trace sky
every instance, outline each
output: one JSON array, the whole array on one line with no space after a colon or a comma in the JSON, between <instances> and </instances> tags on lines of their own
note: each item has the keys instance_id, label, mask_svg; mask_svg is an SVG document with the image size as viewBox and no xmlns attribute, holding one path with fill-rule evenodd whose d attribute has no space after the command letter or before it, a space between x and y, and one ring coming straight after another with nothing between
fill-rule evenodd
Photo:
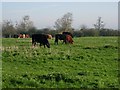
<instances>
[{"instance_id":1,"label":"sky","mask_svg":"<svg viewBox=\"0 0 120 90\"><path fill-rule=\"evenodd\" d=\"M95 24L97 20L98 17L102 17L103 22L105 23L105 27L108 28L113 29L117 29L118 27L118 2L4 2L6 1L2 2L2 20L12 20L14 24L16 21L20 22L25 15L29 15L31 20L34 22L34 26L39 29L48 27L52 27L56 24L54 24L57 19L62 17L62 16L68 12L72 13L73 17L73 22L72 24L73 28L78 29L79 29L81 25L85 25L89 28L93 28L94 27L93 24Z\"/></svg>"},{"instance_id":2,"label":"sky","mask_svg":"<svg viewBox=\"0 0 120 90\"><path fill-rule=\"evenodd\" d=\"M119 0L0 0L3 2L119 2Z\"/></svg>"}]
</instances>

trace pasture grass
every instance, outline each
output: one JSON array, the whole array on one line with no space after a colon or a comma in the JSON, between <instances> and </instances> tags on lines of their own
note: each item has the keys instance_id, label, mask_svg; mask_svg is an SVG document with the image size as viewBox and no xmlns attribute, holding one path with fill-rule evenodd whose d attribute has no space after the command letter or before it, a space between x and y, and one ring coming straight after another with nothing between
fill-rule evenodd
<instances>
[{"instance_id":1,"label":"pasture grass","mask_svg":"<svg viewBox=\"0 0 120 90\"><path fill-rule=\"evenodd\" d=\"M2 87L5 88L119 88L118 75L118 42L117 37L82 37L78 38L73 38L74 42L73 46L68 44L66 45L59 41L59 45L54 45L54 39L50 40L51 48L47 48L41 47L39 45L34 48L33 48L31 43L31 39L27 39L3 38L2 41L2 49L1 47L2 53Z\"/></svg>"}]
</instances>

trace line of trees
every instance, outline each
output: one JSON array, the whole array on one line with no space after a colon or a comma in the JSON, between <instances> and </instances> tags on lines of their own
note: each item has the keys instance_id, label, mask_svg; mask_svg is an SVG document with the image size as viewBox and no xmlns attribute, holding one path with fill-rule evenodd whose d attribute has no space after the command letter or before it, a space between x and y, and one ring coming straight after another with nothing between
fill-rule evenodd
<instances>
[{"instance_id":1,"label":"line of trees","mask_svg":"<svg viewBox=\"0 0 120 90\"><path fill-rule=\"evenodd\" d=\"M17 34L29 34L30 36L35 33L40 33L51 34L53 36L57 33L62 33L63 31L67 32L71 32L73 35L73 36L77 37L92 36L118 36L120 32L117 30L110 29L104 28L105 26L104 22L103 22L101 17L98 17L96 24L94 24L94 27L96 28L87 28L87 26L86 25L82 25L80 29L79 30L75 30L72 26L73 19L72 17L72 13L69 13L69 12L65 14L64 13L63 17L60 18L55 21L54 29L49 28L37 29L34 25L33 21L31 19L30 21L30 16L27 15L23 17L21 21L19 22L16 21L15 25L11 20L4 20L2 23L2 36L8 38L10 38Z\"/></svg>"}]
</instances>

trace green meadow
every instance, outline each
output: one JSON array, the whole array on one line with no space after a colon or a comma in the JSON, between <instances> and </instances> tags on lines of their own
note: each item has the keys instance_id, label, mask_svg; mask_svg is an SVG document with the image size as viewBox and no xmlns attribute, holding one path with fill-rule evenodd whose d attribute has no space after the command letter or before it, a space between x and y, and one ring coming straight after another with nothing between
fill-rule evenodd
<instances>
[{"instance_id":1,"label":"green meadow","mask_svg":"<svg viewBox=\"0 0 120 90\"><path fill-rule=\"evenodd\" d=\"M52 48L45 48L42 46L37 45L36 47L32 47L31 38L27 39L3 38L2 41L2 47L0 48L2 51L2 88L119 88L118 73L118 37L82 37L76 38L77 37L73 38L74 42L74 44L63 44L60 40L58 45L54 45L54 39L49 40L51 47Z\"/></svg>"}]
</instances>

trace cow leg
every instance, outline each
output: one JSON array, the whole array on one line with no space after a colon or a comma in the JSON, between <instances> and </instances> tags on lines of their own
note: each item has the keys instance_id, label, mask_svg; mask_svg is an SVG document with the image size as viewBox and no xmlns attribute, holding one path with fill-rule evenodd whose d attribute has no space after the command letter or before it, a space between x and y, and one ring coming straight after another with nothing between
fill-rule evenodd
<instances>
[{"instance_id":1,"label":"cow leg","mask_svg":"<svg viewBox=\"0 0 120 90\"><path fill-rule=\"evenodd\" d=\"M54 40L56 41L53 43L58 45L58 40Z\"/></svg>"},{"instance_id":2,"label":"cow leg","mask_svg":"<svg viewBox=\"0 0 120 90\"><path fill-rule=\"evenodd\" d=\"M42 46L41 42L40 44L40 48Z\"/></svg>"},{"instance_id":3,"label":"cow leg","mask_svg":"<svg viewBox=\"0 0 120 90\"><path fill-rule=\"evenodd\" d=\"M57 44L58 46L58 41L56 42Z\"/></svg>"},{"instance_id":4,"label":"cow leg","mask_svg":"<svg viewBox=\"0 0 120 90\"><path fill-rule=\"evenodd\" d=\"M34 44L35 47L36 43L36 41Z\"/></svg>"},{"instance_id":5,"label":"cow leg","mask_svg":"<svg viewBox=\"0 0 120 90\"><path fill-rule=\"evenodd\" d=\"M50 44L48 43L45 45L49 48L50 48Z\"/></svg>"},{"instance_id":6,"label":"cow leg","mask_svg":"<svg viewBox=\"0 0 120 90\"><path fill-rule=\"evenodd\" d=\"M65 44L68 44L69 42L67 40Z\"/></svg>"},{"instance_id":7,"label":"cow leg","mask_svg":"<svg viewBox=\"0 0 120 90\"><path fill-rule=\"evenodd\" d=\"M32 47L35 47L36 43L35 41L33 44L32 42Z\"/></svg>"},{"instance_id":8,"label":"cow leg","mask_svg":"<svg viewBox=\"0 0 120 90\"><path fill-rule=\"evenodd\" d=\"M63 40L63 43L67 44L67 40Z\"/></svg>"},{"instance_id":9,"label":"cow leg","mask_svg":"<svg viewBox=\"0 0 120 90\"><path fill-rule=\"evenodd\" d=\"M35 46L36 42L35 43L32 39L32 46Z\"/></svg>"},{"instance_id":10,"label":"cow leg","mask_svg":"<svg viewBox=\"0 0 120 90\"><path fill-rule=\"evenodd\" d=\"M44 46L45 49L45 44L43 44Z\"/></svg>"}]
</instances>

